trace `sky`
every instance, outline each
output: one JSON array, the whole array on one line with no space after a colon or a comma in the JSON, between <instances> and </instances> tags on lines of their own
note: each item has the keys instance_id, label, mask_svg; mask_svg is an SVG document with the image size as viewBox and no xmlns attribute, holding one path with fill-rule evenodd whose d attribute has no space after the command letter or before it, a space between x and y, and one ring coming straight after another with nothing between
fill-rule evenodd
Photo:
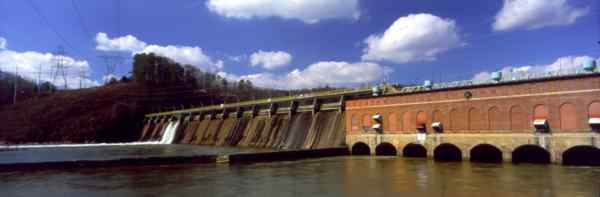
<instances>
[{"instance_id":1,"label":"sky","mask_svg":"<svg viewBox=\"0 0 600 197\"><path fill-rule=\"evenodd\" d=\"M107 77L129 75L133 55L150 52L169 57L178 62L195 66L233 80L248 79L258 86L282 89L318 87L322 86L353 87L385 81L407 84L419 84L423 81L484 80L494 71L507 71L511 68L525 72L541 72L580 67L585 61L598 60L600 56L599 2L592 0L463 0L450 1L428 0L213 0L186 0L170 1L148 0L0 0L0 70L36 80L49 81L62 86L65 80L52 74L57 62L62 62L65 66L68 89L101 85ZM117 65L112 75L108 75L106 64Z\"/></svg>"}]
</instances>

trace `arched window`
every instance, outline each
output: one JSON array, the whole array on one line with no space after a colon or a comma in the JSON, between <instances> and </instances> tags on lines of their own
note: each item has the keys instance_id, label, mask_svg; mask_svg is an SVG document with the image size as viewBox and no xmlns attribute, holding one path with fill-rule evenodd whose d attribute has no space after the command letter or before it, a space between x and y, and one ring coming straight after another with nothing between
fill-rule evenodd
<instances>
[{"instance_id":1,"label":"arched window","mask_svg":"<svg viewBox=\"0 0 600 197\"><path fill-rule=\"evenodd\" d=\"M392 112L391 114L390 112L387 118L387 130L396 131L398 129L397 126L397 121L398 121L395 113Z\"/></svg>"},{"instance_id":2,"label":"arched window","mask_svg":"<svg viewBox=\"0 0 600 197\"><path fill-rule=\"evenodd\" d=\"M362 126L365 127L370 127L371 125L371 118L369 114L364 114L362 118Z\"/></svg>"},{"instance_id":3,"label":"arched window","mask_svg":"<svg viewBox=\"0 0 600 197\"><path fill-rule=\"evenodd\" d=\"M560 126L561 130L575 130L577 127L577 117L576 108L574 104L570 103L565 103L561 105L560 110L559 117L560 115Z\"/></svg>"},{"instance_id":4,"label":"arched window","mask_svg":"<svg viewBox=\"0 0 600 197\"><path fill-rule=\"evenodd\" d=\"M484 123L484 118L477 108L470 108L468 114L468 129L471 130L479 130L483 129L481 125Z\"/></svg>"},{"instance_id":5,"label":"arched window","mask_svg":"<svg viewBox=\"0 0 600 197\"><path fill-rule=\"evenodd\" d=\"M422 111L421 111L417 113L416 119L416 123L415 125L416 129L425 129L426 131L427 125L427 120L428 118L426 113Z\"/></svg>"},{"instance_id":6,"label":"arched window","mask_svg":"<svg viewBox=\"0 0 600 197\"><path fill-rule=\"evenodd\" d=\"M527 129L527 117L525 112L520 106L516 105L510 108L510 129L513 130L520 130Z\"/></svg>"},{"instance_id":7,"label":"arched window","mask_svg":"<svg viewBox=\"0 0 600 197\"><path fill-rule=\"evenodd\" d=\"M353 131L357 131L361 129L359 129L360 125L360 122L359 117L355 114L353 114L351 118L351 130Z\"/></svg>"},{"instance_id":8,"label":"arched window","mask_svg":"<svg viewBox=\"0 0 600 197\"><path fill-rule=\"evenodd\" d=\"M449 125L450 130L463 130L465 129L464 122L466 121L464 116L461 116L461 114L457 109L453 109L450 111L449 120L450 118Z\"/></svg>"},{"instance_id":9,"label":"arched window","mask_svg":"<svg viewBox=\"0 0 600 197\"><path fill-rule=\"evenodd\" d=\"M507 127L504 120L503 120L499 110L498 107L494 107L496 106L489 108L488 113L488 128L491 130L503 130L507 129Z\"/></svg>"},{"instance_id":10,"label":"arched window","mask_svg":"<svg viewBox=\"0 0 600 197\"><path fill-rule=\"evenodd\" d=\"M600 102L594 102L589 105L588 114L589 117L587 118L600 118Z\"/></svg>"},{"instance_id":11,"label":"arched window","mask_svg":"<svg viewBox=\"0 0 600 197\"><path fill-rule=\"evenodd\" d=\"M439 122L443 124L443 116L440 110L434 110L433 113L432 122Z\"/></svg>"},{"instance_id":12,"label":"arched window","mask_svg":"<svg viewBox=\"0 0 600 197\"><path fill-rule=\"evenodd\" d=\"M536 105L534 108L534 119L547 119L548 117L548 112L545 106L546 105Z\"/></svg>"},{"instance_id":13,"label":"arched window","mask_svg":"<svg viewBox=\"0 0 600 197\"><path fill-rule=\"evenodd\" d=\"M414 130L412 126L413 125L411 121L411 113L407 111L408 112L404 112L402 119L402 130L405 131L410 131Z\"/></svg>"}]
</instances>

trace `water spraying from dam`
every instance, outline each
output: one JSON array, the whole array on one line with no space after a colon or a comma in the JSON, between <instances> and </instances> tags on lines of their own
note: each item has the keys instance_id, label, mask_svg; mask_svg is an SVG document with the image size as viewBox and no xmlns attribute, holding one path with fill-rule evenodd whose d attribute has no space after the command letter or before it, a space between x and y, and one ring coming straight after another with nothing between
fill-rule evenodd
<instances>
[{"instance_id":1,"label":"water spraying from dam","mask_svg":"<svg viewBox=\"0 0 600 197\"><path fill-rule=\"evenodd\" d=\"M160 140L160 143L166 143L200 145L230 146L294 150L299 149L312 149L336 147L343 146L345 137L344 130L344 113L339 111L321 111L316 113L310 112L301 112L291 115L287 113L268 115L262 115L254 117L244 115L239 117L233 116L216 118L196 116L183 119L179 122L164 120L147 122L143 128L140 141L153 141Z\"/></svg>"},{"instance_id":2,"label":"water spraying from dam","mask_svg":"<svg viewBox=\"0 0 600 197\"><path fill-rule=\"evenodd\" d=\"M171 144L173 141L175 137L176 132L179 124L179 121L172 121L170 122L169 122L165 129L164 128L163 134L161 137L159 144Z\"/></svg>"},{"instance_id":3,"label":"water spraying from dam","mask_svg":"<svg viewBox=\"0 0 600 197\"><path fill-rule=\"evenodd\" d=\"M74 144L31 144L9 145L4 145L0 146L0 149L20 149L43 148L82 147L90 147L113 146L125 146L146 145L167 144L171 144L174 140L176 136L176 131L178 130L180 121L171 121L162 123L158 126L153 127L153 134L151 135L156 135L158 137L152 138L153 140L133 142L119 143L96 143ZM149 128L144 127L145 130Z\"/></svg>"}]
</instances>

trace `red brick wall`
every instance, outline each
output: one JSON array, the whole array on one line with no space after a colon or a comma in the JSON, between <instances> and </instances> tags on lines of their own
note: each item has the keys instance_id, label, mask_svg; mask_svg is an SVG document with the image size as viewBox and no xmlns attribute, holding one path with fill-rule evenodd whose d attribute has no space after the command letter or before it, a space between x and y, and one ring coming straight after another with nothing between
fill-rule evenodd
<instances>
[{"instance_id":1,"label":"red brick wall","mask_svg":"<svg viewBox=\"0 0 600 197\"><path fill-rule=\"evenodd\" d=\"M362 133L363 129L352 129L350 118L354 115L361 118L368 117L378 112L384 116L384 133L414 133L418 122L426 122L428 132L432 132L431 123L436 122L442 122L445 133L498 132L533 132L532 121L536 118L544 118L548 120L552 132L569 132L589 130L588 119L595 112L600 118L600 76L587 76L578 78L560 79L524 83L508 84L493 86L466 88L442 91L438 91L350 100L346 104L347 126L349 134ZM465 91L469 91L473 94L469 100L464 97ZM421 118L426 117L425 121L417 119L418 113L422 112Z\"/></svg>"}]
</instances>

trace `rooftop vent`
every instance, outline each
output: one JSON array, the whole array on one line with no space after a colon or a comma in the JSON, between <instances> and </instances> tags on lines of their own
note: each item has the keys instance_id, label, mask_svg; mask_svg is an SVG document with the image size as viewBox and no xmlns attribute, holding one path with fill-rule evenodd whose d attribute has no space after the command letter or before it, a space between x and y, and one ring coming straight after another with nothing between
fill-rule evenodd
<instances>
[{"instance_id":1,"label":"rooftop vent","mask_svg":"<svg viewBox=\"0 0 600 197\"><path fill-rule=\"evenodd\" d=\"M378 86L373 86L372 89L372 95L375 96L379 96L381 93L381 88Z\"/></svg>"},{"instance_id":2,"label":"rooftop vent","mask_svg":"<svg viewBox=\"0 0 600 197\"><path fill-rule=\"evenodd\" d=\"M589 71L594 71L594 70L596 67L596 62L593 60L589 59L585 61L584 60L583 66L584 70Z\"/></svg>"},{"instance_id":3,"label":"rooftop vent","mask_svg":"<svg viewBox=\"0 0 600 197\"><path fill-rule=\"evenodd\" d=\"M424 87L428 89L431 88L433 84L431 80L425 80L423 84L423 88Z\"/></svg>"},{"instance_id":4,"label":"rooftop vent","mask_svg":"<svg viewBox=\"0 0 600 197\"><path fill-rule=\"evenodd\" d=\"M495 81L496 82L500 81L502 78L502 73L500 72L494 72L492 73L491 74L491 80Z\"/></svg>"}]
</instances>

